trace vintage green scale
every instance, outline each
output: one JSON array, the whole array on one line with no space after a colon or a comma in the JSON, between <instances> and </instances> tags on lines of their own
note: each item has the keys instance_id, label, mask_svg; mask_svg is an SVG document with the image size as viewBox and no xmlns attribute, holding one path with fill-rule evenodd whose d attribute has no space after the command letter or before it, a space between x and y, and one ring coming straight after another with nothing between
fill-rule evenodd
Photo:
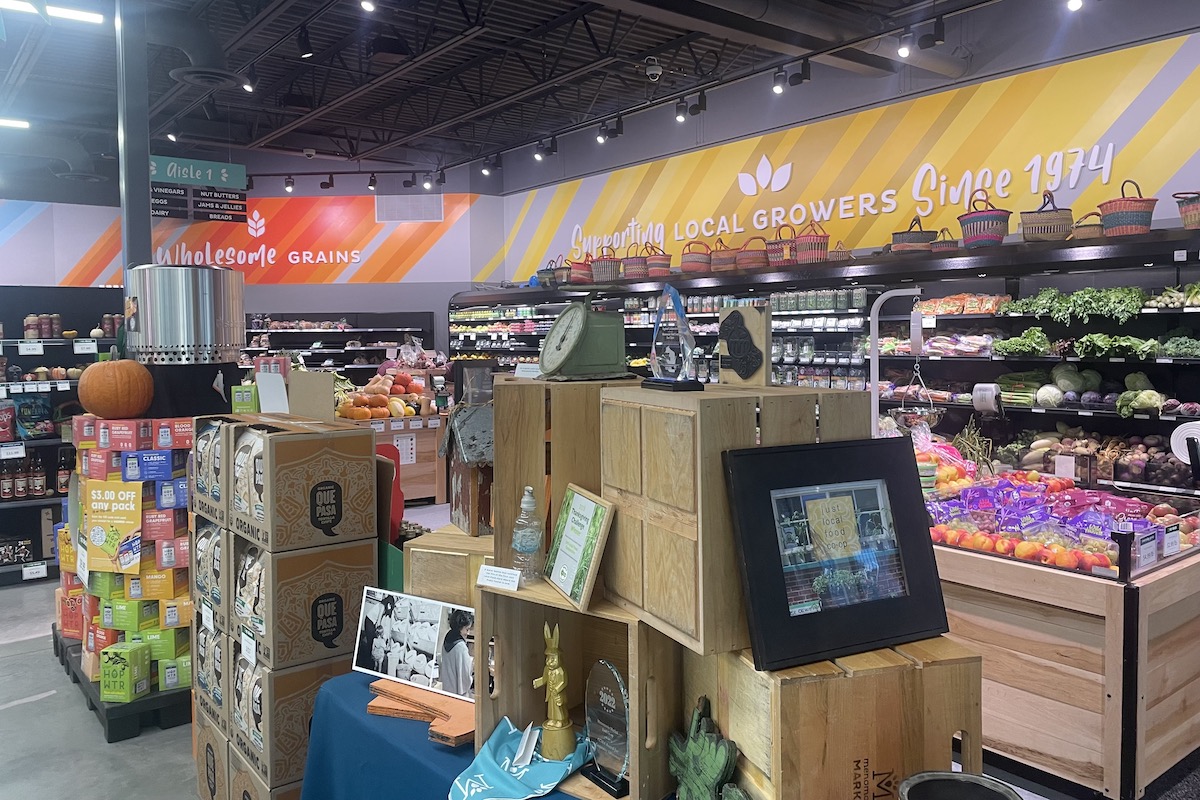
<instances>
[{"instance_id":1,"label":"vintage green scale","mask_svg":"<svg viewBox=\"0 0 1200 800\"><path fill-rule=\"evenodd\" d=\"M592 310L590 298L585 301L571 303L560 313L543 341L539 362L543 377L558 380L578 380L626 376L624 322L623 316L618 313Z\"/></svg>"}]
</instances>

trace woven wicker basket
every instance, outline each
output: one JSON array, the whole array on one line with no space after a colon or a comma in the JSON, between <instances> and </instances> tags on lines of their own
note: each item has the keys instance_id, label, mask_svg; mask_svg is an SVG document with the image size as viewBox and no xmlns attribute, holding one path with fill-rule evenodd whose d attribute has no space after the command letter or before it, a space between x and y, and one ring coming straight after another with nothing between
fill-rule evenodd
<instances>
[{"instance_id":1,"label":"woven wicker basket","mask_svg":"<svg viewBox=\"0 0 1200 800\"><path fill-rule=\"evenodd\" d=\"M584 255L583 261L576 261L568 262L569 271L569 282L573 284L588 284L592 283L593 277L592 267L593 257L590 253Z\"/></svg>"},{"instance_id":2,"label":"woven wicker basket","mask_svg":"<svg viewBox=\"0 0 1200 800\"><path fill-rule=\"evenodd\" d=\"M777 229L775 238L766 242L766 249L769 262L771 266L783 266L795 262L795 230L790 224L786 224ZM790 233L785 237L784 233L785 229Z\"/></svg>"},{"instance_id":3,"label":"woven wicker basket","mask_svg":"<svg viewBox=\"0 0 1200 800\"><path fill-rule=\"evenodd\" d=\"M765 237L757 236L748 239L736 253L735 260L736 268L740 270L767 268L770 264L767 249L767 241ZM763 249L754 249L750 246L755 242L763 243Z\"/></svg>"},{"instance_id":4,"label":"woven wicker basket","mask_svg":"<svg viewBox=\"0 0 1200 800\"><path fill-rule=\"evenodd\" d=\"M690 241L683 247L681 258L681 273L706 273L711 271L711 249L706 243L699 241Z\"/></svg>"},{"instance_id":5,"label":"woven wicker basket","mask_svg":"<svg viewBox=\"0 0 1200 800\"><path fill-rule=\"evenodd\" d=\"M730 248L724 243L722 239L718 238L711 254L711 268L713 272L722 272L735 271L737 268L737 255L738 251Z\"/></svg>"},{"instance_id":6,"label":"woven wicker basket","mask_svg":"<svg viewBox=\"0 0 1200 800\"><path fill-rule=\"evenodd\" d=\"M1184 228L1191 230L1200 229L1200 192L1183 192L1172 195L1177 202Z\"/></svg>"},{"instance_id":7,"label":"woven wicker basket","mask_svg":"<svg viewBox=\"0 0 1200 800\"><path fill-rule=\"evenodd\" d=\"M1153 212L1158 198L1144 198L1140 186L1132 180L1124 180L1121 187L1122 197L1099 204L1105 236L1123 236L1144 234L1150 232ZM1137 192L1137 197L1126 196L1126 185L1132 185Z\"/></svg>"},{"instance_id":8,"label":"woven wicker basket","mask_svg":"<svg viewBox=\"0 0 1200 800\"><path fill-rule=\"evenodd\" d=\"M812 221L795 236L794 257L795 262L803 264L825 262L828 258L828 244L829 236L818 222Z\"/></svg>"},{"instance_id":9,"label":"woven wicker basket","mask_svg":"<svg viewBox=\"0 0 1200 800\"><path fill-rule=\"evenodd\" d=\"M938 232L937 237L930 245L931 251L941 253L956 251L960 248L960 244L957 238L955 238L949 228L944 227Z\"/></svg>"},{"instance_id":10,"label":"woven wicker basket","mask_svg":"<svg viewBox=\"0 0 1200 800\"><path fill-rule=\"evenodd\" d=\"M908 252L930 252L930 245L937 236L936 232L924 230L919 216L914 216L907 230L893 233L891 252L903 253Z\"/></svg>"},{"instance_id":11,"label":"woven wicker basket","mask_svg":"<svg viewBox=\"0 0 1200 800\"><path fill-rule=\"evenodd\" d=\"M1103 224L1099 221L1101 217L1100 213L1095 211L1087 214L1082 217L1073 224L1071 233L1068 238L1072 240L1086 240L1099 238L1103 238L1105 234ZM1089 223L1085 221L1093 217L1097 218L1097 222Z\"/></svg>"},{"instance_id":12,"label":"woven wicker basket","mask_svg":"<svg viewBox=\"0 0 1200 800\"><path fill-rule=\"evenodd\" d=\"M996 208L991 202L986 190L978 189L971 195L970 211L958 217L963 234L963 244L966 249L973 249L1000 244L1008 233L1011 211Z\"/></svg>"},{"instance_id":13,"label":"woven wicker basket","mask_svg":"<svg viewBox=\"0 0 1200 800\"><path fill-rule=\"evenodd\" d=\"M827 251L827 260L832 261L839 261L850 260L854 258L852 252L845 244L842 240L838 240L835 246Z\"/></svg>"},{"instance_id":14,"label":"woven wicker basket","mask_svg":"<svg viewBox=\"0 0 1200 800\"><path fill-rule=\"evenodd\" d=\"M609 246L601 247L599 254L592 263L593 280L597 283L603 283L620 279L621 260L616 254L614 249Z\"/></svg>"},{"instance_id":15,"label":"woven wicker basket","mask_svg":"<svg viewBox=\"0 0 1200 800\"><path fill-rule=\"evenodd\" d=\"M652 243L647 243L644 248L647 264L648 276L653 278L656 277L665 277L671 274L672 270L671 263L672 256L668 254L660 248Z\"/></svg>"},{"instance_id":16,"label":"woven wicker basket","mask_svg":"<svg viewBox=\"0 0 1200 800\"><path fill-rule=\"evenodd\" d=\"M1023 239L1027 242L1064 241L1071 233L1074 218L1071 208L1061 209L1057 207L1052 192L1046 189L1043 193L1043 204L1035 211L1021 212L1020 217Z\"/></svg>"},{"instance_id":17,"label":"woven wicker basket","mask_svg":"<svg viewBox=\"0 0 1200 800\"><path fill-rule=\"evenodd\" d=\"M648 259L643 248L635 242L628 247L626 256L622 261L623 277L627 279L644 279L648 277Z\"/></svg>"}]
</instances>

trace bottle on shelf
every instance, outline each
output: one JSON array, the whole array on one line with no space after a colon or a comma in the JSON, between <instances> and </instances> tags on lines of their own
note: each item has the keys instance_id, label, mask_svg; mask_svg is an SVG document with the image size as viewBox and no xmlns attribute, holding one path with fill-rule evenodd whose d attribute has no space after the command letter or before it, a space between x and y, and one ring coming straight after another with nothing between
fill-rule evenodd
<instances>
[{"instance_id":1,"label":"bottle on shelf","mask_svg":"<svg viewBox=\"0 0 1200 800\"><path fill-rule=\"evenodd\" d=\"M521 572L519 586L524 587L542 580L544 533L542 521L537 517L537 506L532 487L526 485L521 502L521 511L515 522L512 534L513 567Z\"/></svg>"},{"instance_id":2,"label":"bottle on shelf","mask_svg":"<svg viewBox=\"0 0 1200 800\"><path fill-rule=\"evenodd\" d=\"M15 469L16 461L11 459L0 460L0 502L14 500L14 487Z\"/></svg>"},{"instance_id":3,"label":"bottle on shelf","mask_svg":"<svg viewBox=\"0 0 1200 800\"><path fill-rule=\"evenodd\" d=\"M47 471L39 449L35 449L29 461L27 480L27 490L30 498L44 498L47 493Z\"/></svg>"},{"instance_id":4,"label":"bottle on shelf","mask_svg":"<svg viewBox=\"0 0 1200 800\"><path fill-rule=\"evenodd\" d=\"M22 500L27 499L28 495L27 467L28 459L16 461L16 465L13 477L13 500Z\"/></svg>"},{"instance_id":5,"label":"bottle on shelf","mask_svg":"<svg viewBox=\"0 0 1200 800\"><path fill-rule=\"evenodd\" d=\"M69 493L70 477L74 469L74 463L73 448L67 447L59 448L59 454L56 472L54 489L57 494L65 496Z\"/></svg>"}]
</instances>

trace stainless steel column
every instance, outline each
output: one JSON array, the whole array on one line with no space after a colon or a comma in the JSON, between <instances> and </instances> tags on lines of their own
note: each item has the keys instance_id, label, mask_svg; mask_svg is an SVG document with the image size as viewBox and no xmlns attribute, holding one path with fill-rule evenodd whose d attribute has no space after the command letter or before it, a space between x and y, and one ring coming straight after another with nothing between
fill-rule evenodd
<instances>
[{"instance_id":1,"label":"stainless steel column","mask_svg":"<svg viewBox=\"0 0 1200 800\"><path fill-rule=\"evenodd\" d=\"M118 71L118 135L122 242L122 256L125 268L152 262L150 179L150 160L148 59L145 16L147 0L115 0L115 19Z\"/></svg>"}]
</instances>

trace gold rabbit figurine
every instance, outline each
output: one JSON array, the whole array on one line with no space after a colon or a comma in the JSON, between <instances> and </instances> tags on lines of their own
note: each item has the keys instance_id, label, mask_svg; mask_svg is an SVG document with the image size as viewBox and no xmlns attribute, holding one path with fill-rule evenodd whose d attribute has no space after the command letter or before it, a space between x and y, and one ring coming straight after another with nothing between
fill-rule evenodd
<instances>
[{"instance_id":1,"label":"gold rabbit figurine","mask_svg":"<svg viewBox=\"0 0 1200 800\"><path fill-rule=\"evenodd\" d=\"M544 759L560 761L569 758L576 748L575 731L569 718L566 702L567 675L562 665L559 644L560 629L556 624L552 633L549 625L545 622L544 631L546 661L542 676L533 681L534 689L546 687L547 718L542 727L541 754Z\"/></svg>"}]
</instances>

